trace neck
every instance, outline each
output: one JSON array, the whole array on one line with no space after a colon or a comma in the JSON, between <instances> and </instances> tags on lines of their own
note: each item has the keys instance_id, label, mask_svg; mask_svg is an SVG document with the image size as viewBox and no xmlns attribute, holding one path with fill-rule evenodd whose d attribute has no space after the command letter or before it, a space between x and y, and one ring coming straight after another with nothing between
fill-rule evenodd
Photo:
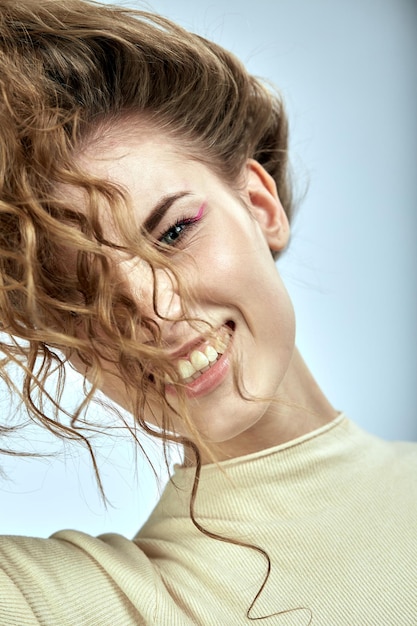
<instances>
[{"instance_id":1,"label":"neck","mask_svg":"<svg viewBox=\"0 0 417 626\"><path fill-rule=\"evenodd\" d=\"M295 349L291 364L275 398L271 401L265 402L265 412L256 424L233 439L217 444L213 450L214 458L219 461L252 453L287 442L314 430L333 420L338 415L338 411L334 409L321 390L297 349ZM203 463L214 461L203 454L202 457Z\"/></svg>"}]
</instances>

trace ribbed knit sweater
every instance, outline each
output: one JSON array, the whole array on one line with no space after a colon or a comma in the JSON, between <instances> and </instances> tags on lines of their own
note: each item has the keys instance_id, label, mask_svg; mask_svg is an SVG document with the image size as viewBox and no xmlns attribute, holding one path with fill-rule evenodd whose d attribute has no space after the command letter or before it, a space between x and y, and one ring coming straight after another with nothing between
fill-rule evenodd
<instances>
[{"instance_id":1,"label":"ribbed knit sweater","mask_svg":"<svg viewBox=\"0 0 417 626\"><path fill-rule=\"evenodd\" d=\"M293 441L260 452L203 468L195 505L196 520L208 531L262 548L270 556L271 572L249 615L259 623L274 626L417 626L417 445L409 443L389 443L367 434L341 415L335 421ZM150 518L132 542L116 533L94 538L75 531L61 531L49 539L0 537L0 626L130 626L143 624L162 626L230 626L253 623L246 615L267 573L267 559L257 550L208 537L195 528L189 517L189 497L195 469L178 467Z\"/></svg>"}]
</instances>

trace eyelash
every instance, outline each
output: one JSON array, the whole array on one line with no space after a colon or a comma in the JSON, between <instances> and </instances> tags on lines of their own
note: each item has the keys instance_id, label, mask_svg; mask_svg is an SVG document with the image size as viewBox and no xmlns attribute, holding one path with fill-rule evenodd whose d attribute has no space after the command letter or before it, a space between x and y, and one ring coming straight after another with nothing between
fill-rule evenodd
<instances>
[{"instance_id":1,"label":"eyelash","mask_svg":"<svg viewBox=\"0 0 417 626\"><path fill-rule=\"evenodd\" d=\"M201 209L196 217L188 218L184 217L179 219L171 226L161 235L158 240L161 244L169 247L173 247L177 246L180 241L182 241L188 237L193 229L197 224L200 220L202 215ZM163 239L172 234L175 234L175 238L168 243Z\"/></svg>"}]
</instances>

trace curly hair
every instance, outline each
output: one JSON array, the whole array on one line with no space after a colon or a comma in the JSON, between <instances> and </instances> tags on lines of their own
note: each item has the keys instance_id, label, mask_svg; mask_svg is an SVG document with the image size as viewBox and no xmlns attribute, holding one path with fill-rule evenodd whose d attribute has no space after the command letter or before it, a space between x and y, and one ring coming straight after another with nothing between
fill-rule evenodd
<instances>
[{"instance_id":1,"label":"curly hair","mask_svg":"<svg viewBox=\"0 0 417 626\"><path fill-rule=\"evenodd\" d=\"M131 411L138 425L149 430L142 417L147 398L153 395L165 409L171 408L163 390L163 373L175 376L173 365L165 361L160 348L158 324L139 310L138 304L117 291L109 252L115 248L144 259L152 269L155 288L157 268L168 268L182 285L168 259L161 257L142 235L131 237L126 216L128 201L118 187L84 172L74 157L92 137L97 137L116 121L131 115L175 137L193 157L202 161L233 187L248 157L259 161L276 182L278 193L287 215L291 217L292 203L287 164L287 122L280 97L247 71L230 52L158 15L81 0L0 0L0 348L3 353L2 376L13 387L6 365L12 361L24 371L21 397L30 417L58 435L88 440L77 426L82 410L100 385L105 368L115 365L131 399ZM75 354L84 365L92 386L80 406L70 416L70 424L60 419L66 360ZM105 239L99 219L99 202L104 198L113 209L124 245ZM83 191L89 210L81 214L67 198L57 197L56 189L64 183ZM76 271L69 273L61 258L63 248L76 258ZM167 416L161 423L162 439L177 439ZM46 381L53 370L60 375L54 396L47 390ZM138 329L145 327L155 338L153 346L139 341ZM198 441L184 401L179 411ZM53 413L45 411L45 399L52 403ZM184 299L193 297L181 286Z\"/></svg>"}]
</instances>

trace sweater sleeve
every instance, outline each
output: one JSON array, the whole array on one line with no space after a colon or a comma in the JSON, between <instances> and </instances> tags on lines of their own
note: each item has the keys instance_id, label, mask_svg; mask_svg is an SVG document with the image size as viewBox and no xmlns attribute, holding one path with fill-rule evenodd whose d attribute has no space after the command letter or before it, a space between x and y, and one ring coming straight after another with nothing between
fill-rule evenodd
<instances>
[{"instance_id":1,"label":"sweater sleeve","mask_svg":"<svg viewBox=\"0 0 417 626\"><path fill-rule=\"evenodd\" d=\"M64 531L47 540L23 537L0 537L0 626L77 626L111 626L115 624L132 625L153 623L155 608L155 578L152 566L142 551L132 542L118 535L108 535L98 539L73 531Z\"/></svg>"}]
</instances>

